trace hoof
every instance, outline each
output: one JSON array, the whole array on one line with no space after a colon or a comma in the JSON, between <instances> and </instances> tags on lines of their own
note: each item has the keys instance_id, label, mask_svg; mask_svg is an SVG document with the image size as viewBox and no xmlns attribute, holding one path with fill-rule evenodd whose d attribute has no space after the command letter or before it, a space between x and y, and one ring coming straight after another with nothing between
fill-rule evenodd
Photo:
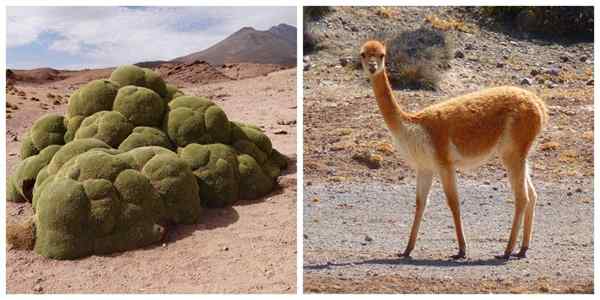
<instances>
[{"instance_id":1,"label":"hoof","mask_svg":"<svg viewBox=\"0 0 600 300\"><path fill-rule=\"evenodd\" d=\"M504 254L502 255L496 255L494 256L496 259L509 260L511 255L509 254Z\"/></svg>"},{"instance_id":2,"label":"hoof","mask_svg":"<svg viewBox=\"0 0 600 300\"><path fill-rule=\"evenodd\" d=\"M466 254L462 252L459 252L458 254L450 256L451 259L455 260L466 259Z\"/></svg>"},{"instance_id":3,"label":"hoof","mask_svg":"<svg viewBox=\"0 0 600 300\"><path fill-rule=\"evenodd\" d=\"M397 253L397 257L407 259L412 259L410 255L410 252L405 252L407 251L401 253Z\"/></svg>"},{"instance_id":4,"label":"hoof","mask_svg":"<svg viewBox=\"0 0 600 300\"><path fill-rule=\"evenodd\" d=\"M526 250L522 250L517 253L513 254L512 255L512 256L517 258L522 259L527 258L526 254Z\"/></svg>"}]
</instances>

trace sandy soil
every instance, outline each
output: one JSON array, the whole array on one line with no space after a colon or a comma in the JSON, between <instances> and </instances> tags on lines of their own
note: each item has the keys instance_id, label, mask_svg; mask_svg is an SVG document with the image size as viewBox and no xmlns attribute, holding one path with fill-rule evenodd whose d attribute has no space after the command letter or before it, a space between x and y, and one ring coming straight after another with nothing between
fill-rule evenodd
<instances>
[{"instance_id":1,"label":"sandy soil","mask_svg":"<svg viewBox=\"0 0 600 300\"><path fill-rule=\"evenodd\" d=\"M6 288L8 293L242 293L295 293L296 273L296 83L296 69L289 69L264 76L225 83L203 85L199 87L183 86L184 93L192 95L207 95L221 105L230 118L262 126L277 149L292 159L291 166L280 179L281 188L265 198L255 201L243 201L230 208L208 210L201 224L177 227L169 235L169 243L107 256L96 256L70 261L50 260L28 251L7 250ZM68 80L39 84L15 84L17 89L27 96L7 95L7 110L11 116L7 121L7 176L18 162L20 138L33 121L47 112L65 112L67 96L79 85ZM8 222L17 222L32 214L30 205L8 202L6 206ZM54 104L56 95L63 95L63 102Z\"/></svg>"},{"instance_id":2,"label":"sandy soil","mask_svg":"<svg viewBox=\"0 0 600 300\"><path fill-rule=\"evenodd\" d=\"M311 24L311 28L322 40L322 50L308 54L310 63L304 74L304 289L308 292L356 293L473 292L593 293L593 166L593 43L542 39L516 35L509 31L493 31L471 22L468 16L446 7L425 8L421 7L366 8L338 7L335 12ZM452 18L466 21L473 32L449 31L455 46L464 56L450 60L450 69L441 75L440 88L436 91L399 89L394 92L399 103L408 111L417 111L429 105L467 92L498 85L516 85L533 91L543 98L550 110L550 121L531 156L534 183L539 193L532 246L527 259L500 261L492 257L502 251L507 239L514 206L504 170L496 158L475 170L458 174L462 214L468 246L468 260L453 262L447 258L456 252L453 224L438 182L434 184L412 260L401 260L394 256L405 247L414 212L415 174L393 151L390 137L379 112L371 88L360 69L341 62L353 59L365 37L392 27L399 31L419 28L431 14L445 20ZM372 169L354 157L365 152L381 156L381 165ZM531 85L520 85L525 76L533 80ZM555 75L549 75L548 69L558 69Z\"/></svg>"}]
</instances>

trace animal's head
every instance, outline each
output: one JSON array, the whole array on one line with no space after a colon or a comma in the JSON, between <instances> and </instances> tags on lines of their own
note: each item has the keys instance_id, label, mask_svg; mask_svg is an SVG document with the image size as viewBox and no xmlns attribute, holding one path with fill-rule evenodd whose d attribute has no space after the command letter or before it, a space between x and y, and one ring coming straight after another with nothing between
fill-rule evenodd
<instances>
[{"instance_id":1,"label":"animal's head","mask_svg":"<svg viewBox=\"0 0 600 300\"><path fill-rule=\"evenodd\" d=\"M363 44L360 51L361 61L363 69L367 75L367 77L371 78L376 75L384 71L385 65L385 61L386 51L385 46L382 42L374 40L370 40Z\"/></svg>"}]
</instances>

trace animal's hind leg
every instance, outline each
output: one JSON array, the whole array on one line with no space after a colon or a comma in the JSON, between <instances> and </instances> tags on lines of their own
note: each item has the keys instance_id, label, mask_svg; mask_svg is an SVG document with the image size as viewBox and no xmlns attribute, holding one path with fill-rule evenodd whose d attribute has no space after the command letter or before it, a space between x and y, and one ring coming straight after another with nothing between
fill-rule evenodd
<instances>
[{"instance_id":1,"label":"animal's hind leg","mask_svg":"<svg viewBox=\"0 0 600 300\"><path fill-rule=\"evenodd\" d=\"M456 179L455 168L451 167L444 167L440 169L440 177L446 197L447 203L451 211L455 227L456 234L459 247L459 252L455 255L450 257L454 259L466 258L466 244L462 225L460 207L460 202L459 202L456 184Z\"/></svg>"},{"instance_id":2,"label":"animal's hind leg","mask_svg":"<svg viewBox=\"0 0 600 300\"><path fill-rule=\"evenodd\" d=\"M524 258L526 257L526 253L529 248L533 227L535 213L535 209L537 197L537 194L532 182L529 172L529 170L527 170L526 176L528 196L529 197L525 212L524 220L523 237L522 245L520 251L516 255L517 257Z\"/></svg>"},{"instance_id":3,"label":"animal's hind leg","mask_svg":"<svg viewBox=\"0 0 600 300\"><path fill-rule=\"evenodd\" d=\"M524 155L519 155L518 153L512 152L513 153L508 153L502 156L502 159L506 167L511 187L513 192L515 204L515 208L512 226L507 246L503 255L496 256L497 258L508 259L511 255L516 243L519 229L523 220L524 213L528 203L528 197L526 173L526 159Z\"/></svg>"}]
</instances>

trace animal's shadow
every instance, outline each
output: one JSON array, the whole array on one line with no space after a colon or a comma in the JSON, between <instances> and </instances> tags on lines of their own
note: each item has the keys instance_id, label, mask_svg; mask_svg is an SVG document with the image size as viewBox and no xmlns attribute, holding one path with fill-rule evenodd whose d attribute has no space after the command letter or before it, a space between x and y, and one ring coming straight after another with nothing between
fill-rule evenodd
<instances>
[{"instance_id":1,"label":"animal's shadow","mask_svg":"<svg viewBox=\"0 0 600 300\"><path fill-rule=\"evenodd\" d=\"M359 265L392 265L401 266L405 265L412 266L452 267L488 266L499 266L507 264L507 260L492 258L487 259L465 260L433 259L396 258L395 258L382 258L378 259L370 259L351 262L337 263L330 263L311 265L305 265L303 269L312 270L318 270L327 269L333 267L345 267Z\"/></svg>"}]
</instances>

